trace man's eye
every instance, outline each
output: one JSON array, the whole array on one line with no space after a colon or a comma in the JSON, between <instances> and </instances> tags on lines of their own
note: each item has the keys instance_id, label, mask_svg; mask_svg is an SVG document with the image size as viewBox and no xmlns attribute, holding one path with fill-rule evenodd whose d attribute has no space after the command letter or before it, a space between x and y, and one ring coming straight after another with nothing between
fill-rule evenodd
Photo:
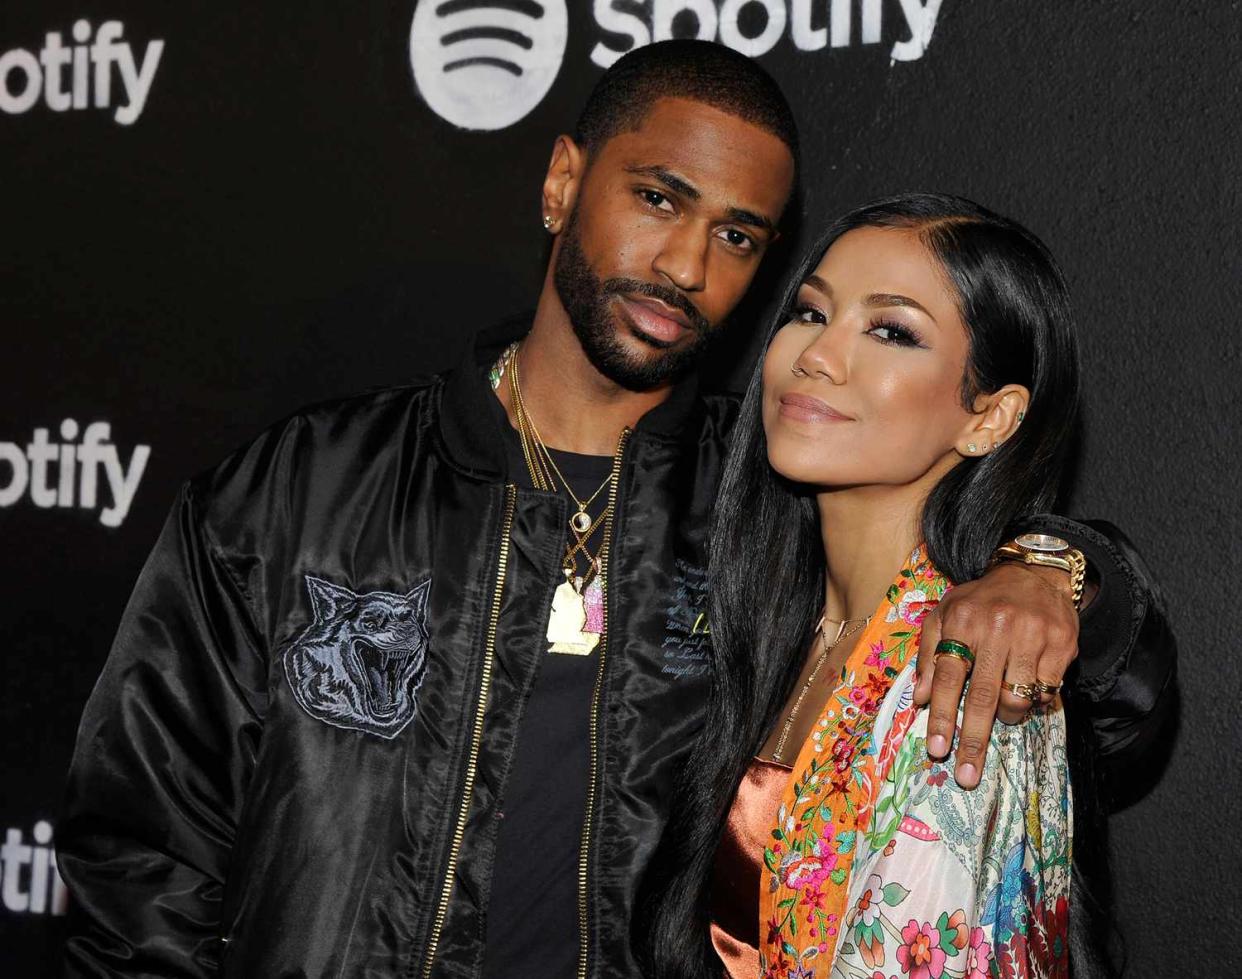
<instances>
[{"instance_id":1,"label":"man's eye","mask_svg":"<svg viewBox=\"0 0 1242 979\"><path fill-rule=\"evenodd\" d=\"M735 249L748 252L754 250L755 246L754 239L745 233L735 228L726 228L721 231L719 236L731 247Z\"/></svg>"},{"instance_id":2,"label":"man's eye","mask_svg":"<svg viewBox=\"0 0 1242 979\"><path fill-rule=\"evenodd\" d=\"M650 206L659 210L672 211L672 205L670 200L663 194L657 191L645 188L638 191L639 196Z\"/></svg>"}]
</instances>

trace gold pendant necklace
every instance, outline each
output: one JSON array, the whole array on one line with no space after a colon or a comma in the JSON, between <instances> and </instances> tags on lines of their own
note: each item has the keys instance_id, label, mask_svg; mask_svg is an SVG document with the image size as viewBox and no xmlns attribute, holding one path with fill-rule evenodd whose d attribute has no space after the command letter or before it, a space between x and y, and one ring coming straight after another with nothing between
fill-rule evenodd
<instances>
[{"instance_id":1,"label":"gold pendant necklace","mask_svg":"<svg viewBox=\"0 0 1242 979\"><path fill-rule=\"evenodd\" d=\"M577 506L577 510L571 517L568 524L576 534L589 536L593 528L593 522L587 510L604 489L611 485L612 477L611 471L603 482L591 496L585 501L579 500L570 488L568 482L561 476L562 483ZM549 454L549 460L555 465ZM560 475L559 468L556 473Z\"/></svg>"},{"instance_id":2,"label":"gold pendant necklace","mask_svg":"<svg viewBox=\"0 0 1242 979\"><path fill-rule=\"evenodd\" d=\"M587 656L598 646L603 632L604 571L602 558L608 542L602 541L596 555L591 555L587 542L602 524L608 526L613 509L612 497L599 517L592 519L587 509L604 490L614 485L617 469L615 462L607 478L586 500L579 499L561 472L531 418L521 391L517 358L518 344L508 349L492 372L496 385L507 371L512 405L525 461L533 485L539 490L556 491L559 482L576 506L568 522L575 542L566 546L561 568L565 579L554 591L546 637L550 652ZM578 574L578 554L586 559L586 570Z\"/></svg>"},{"instance_id":3,"label":"gold pendant necklace","mask_svg":"<svg viewBox=\"0 0 1242 979\"><path fill-rule=\"evenodd\" d=\"M514 344L506 353L498 367L492 369L498 383L508 367L511 397L525 460L533 483L540 490L556 490L558 482L574 502L576 509L569 519L570 528L578 535L587 534L593 524L587 509L612 482L613 476L611 471L598 488L585 500L579 499L557 465L530 415L521 392L517 359L518 345Z\"/></svg>"},{"instance_id":4,"label":"gold pendant necklace","mask_svg":"<svg viewBox=\"0 0 1242 979\"><path fill-rule=\"evenodd\" d=\"M827 639L824 627L826 622L839 620L830 620L824 614L817 625L816 632L820 637L822 649L809 676L803 685L785 721L776 745L771 756L771 760L779 763L787 740L804 699L811 688L819 672L832 650L844 639L855 634L869 624L871 616L861 619L839 621L839 625L836 636L830 643ZM851 622L861 623L858 627L847 630L847 625Z\"/></svg>"},{"instance_id":5,"label":"gold pendant necklace","mask_svg":"<svg viewBox=\"0 0 1242 979\"><path fill-rule=\"evenodd\" d=\"M599 643L601 634L588 628L589 613L587 599L590 588L584 589L569 576L573 573L566 570L566 580L554 590L546 638L550 644L549 652L577 655L589 655Z\"/></svg>"}]
</instances>

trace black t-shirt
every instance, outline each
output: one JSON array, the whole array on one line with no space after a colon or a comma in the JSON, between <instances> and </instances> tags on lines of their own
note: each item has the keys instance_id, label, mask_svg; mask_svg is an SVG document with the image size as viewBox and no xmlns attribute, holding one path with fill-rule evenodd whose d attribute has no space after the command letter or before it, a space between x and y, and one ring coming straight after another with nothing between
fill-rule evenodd
<instances>
[{"instance_id":1,"label":"black t-shirt","mask_svg":"<svg viewBox=\"0 0 1242 979\"><path fill-rule=\"evenodd\" d=\"M499 827L487 919L483 979L527 979L532 976L569 977L576 972L579 950L578 881L579 851L590 776L589 713L599 659L598 648L588 655L545 653L520 721L513 759L499 813ZM579 499L586 500L609 477L613 459L551 451L555 462ZM521 485L532 486L517 436L496 400L504 425L510 477ZM593 519L603 513L609 495L606 487L587 508ZM603 538L603 523L587 543L592 554L596 553ZM567 523L564 529L567 545L575 539ZM570 500L570 514L577 508Z\"/></svg>"}]
</instances>

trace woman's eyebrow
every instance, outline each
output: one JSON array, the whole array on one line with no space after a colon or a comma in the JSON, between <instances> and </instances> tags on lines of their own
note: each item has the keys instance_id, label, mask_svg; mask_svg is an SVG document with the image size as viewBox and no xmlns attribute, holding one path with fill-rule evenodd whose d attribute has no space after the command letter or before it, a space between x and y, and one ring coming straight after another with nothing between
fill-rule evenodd
<instances>
[{"instance_id":1,"label":"woman's eyebrow","mask_svg":"<svg viewBox=\"0 0 1242 979\"><path fill-rule=\"evenodd\" d=\"M804 278L803 285L807 285L828 297L833 297L832 289L826 281L815 273L811 273Z\"/></svg>"},{"instance_id":2,"label":"woman's eyebrow","mask_svg":"<svg viewBox=\"0 0 1242 979\"><path fill-rule=\"evenodd\" d=\"M919 310L935 322L935 317L919 302L909 297L900 294L874 293L864 298L864 305L870 307L907 307Z\"/></svg>"}]
</instances>

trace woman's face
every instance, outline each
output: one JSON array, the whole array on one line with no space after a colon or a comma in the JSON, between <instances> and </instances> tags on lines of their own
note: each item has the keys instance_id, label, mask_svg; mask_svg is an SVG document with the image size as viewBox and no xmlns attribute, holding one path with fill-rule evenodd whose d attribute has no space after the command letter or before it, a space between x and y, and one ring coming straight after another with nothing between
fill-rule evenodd
<instances>
[{"instance_id":1,"label":"woman's face","mask_svg":"<svg viewBox=\"0 0 1242 979\"><path fill-rule=\"evenodd\" d=\"M967 453L981 419L961 405L961 388L968 351L968 335L944 270L911 230L862 228L848 232L833 244L799 290L789 322L777 332L768 349L763 366L763 417L770 463L777 472L794 481L828 488L916 484L930 474L937 480Z\"/></svg>"}]
</instances>

